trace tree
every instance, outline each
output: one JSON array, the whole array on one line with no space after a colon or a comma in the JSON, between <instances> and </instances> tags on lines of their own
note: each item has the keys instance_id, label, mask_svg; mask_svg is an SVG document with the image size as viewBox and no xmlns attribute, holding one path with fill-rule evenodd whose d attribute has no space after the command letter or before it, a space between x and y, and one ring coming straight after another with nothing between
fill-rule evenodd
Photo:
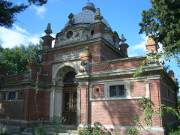
<instances>
[{"instance_id":1,"label":"tree","mask_svg":"<svg viewBox=\"0 0 180 135\"><path fill-rule=\"evenodd\" d=\"M179 57L180 51L180 1L178 0L151 0L152 6L149 10L145 11L142 12L142 20L140 23L140 33L144 33L147 35L151 34L157 42L162 44L166 56L174 56Z\"/></svg>"},{"instance_id":2,"label":"tree","mask_svg":"<svg viewBox=\"0 0 180 135\"><path fill-rule=\"evenodd\" d=\"M10 1L6 0L0 0L0 26L2 26L11 27L15 20L15 16L16 14L21 12L23 11L29 6L33 4L40 6L46 3L48 1L46 0L27 0L27 4L23 3L24 4L16 4Z\"/></svg>"},{"instance_id":3,"label":"tree","mask_svg":"<svg viewBox=\"0 0 180 135\"><path fill-rule=\"evenodd\" d=\"M23 46L19 47L17 47L10 49L9 48L3 49L5 48L0 49L0 69L1 71L5 71L9 74L12 74L23 73L27 71L27 66L30 62L34 61L32 62L40 63L40 54L39 56L40 50L40 45L30 45L27 47Z\"/></svg>"}]
</instances>

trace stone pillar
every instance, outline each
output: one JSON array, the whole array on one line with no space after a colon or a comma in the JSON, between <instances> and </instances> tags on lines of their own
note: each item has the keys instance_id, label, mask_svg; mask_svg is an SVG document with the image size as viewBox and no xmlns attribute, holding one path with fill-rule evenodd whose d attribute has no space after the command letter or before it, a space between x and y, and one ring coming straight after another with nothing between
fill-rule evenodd
<instances>
[{"instance_id":1,"label":"stone pillar","mask_svg":"<svg viewBox=\"0 0 180 135\"><path fill-rule=\"evenodd\" d=\"M62 105L63 91L63 87L61 86L60 86L56 87L56 89L54 99L54 116L59 117L63 116L62 115Z\"/></svg>"},{"instance_id":2,"label":"stone pillar","mask_svg":"<svg viewBox=\"0 0 180 135\"><path fill-rule=\"evenodd\" d=\"M80 107L81 109L81 94L80 96L81 92L81 88L78 84L77 91L77 125L79 125L81 123L80 118L81 114L80 116L81 111Z\"/></svg>"},{"instance_id":3,"label":"stone pillar","mask_svg":"<svg viewBox=\"0 0 180 135\"><path fill-rule=\"evenodd\" d=\"M89 115L89 99L88 86L88 82L81 82L80 84L79 82L80 94L80 102L81 100L80 105L80 109L81 107L80 114L80 124L82 125L86 125L90 124L89 121L89 117L88 119Z\"/></svg>"},{"instance_id":4,"label":"stone pillar","mask_svg":"<svg viewBox=\"0 0 180 135\"><path fill-rule=\"evenodd\" d=\"M61 83L54 85L52 88L52 90L50 96L50 119L53 119L54 115L56 117L61 117L62 115L62 105L63 91L63 87L62 83Z\"/></svg>"},{"instance_id":5,"label":"stone pillar","mask_svg":"<svg viewBox=\"0 0 180 135\"><path fill-rule=\"evenodd\" d=\"M55 80L52 80L53 84L52 88L51 86L50 100L50 114L49 112L50 116L49 115L50 119L51 120L52 120L54 116L54 102L55 88Z\"/></svg>"}]
</instances>

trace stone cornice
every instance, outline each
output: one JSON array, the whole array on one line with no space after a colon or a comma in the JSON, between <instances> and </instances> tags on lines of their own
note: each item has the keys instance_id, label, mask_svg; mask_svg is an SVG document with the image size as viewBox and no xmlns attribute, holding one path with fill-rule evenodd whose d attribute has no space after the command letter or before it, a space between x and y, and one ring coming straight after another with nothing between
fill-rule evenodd
<instances>
[{"instance_id":1,"label":"stone cornice","mask_svg":"<svg viewBox=\"0 0 180 135\"><path fill-rule=\"evenodd\" d=\"M97 37L99 38L94 38L89 40L78 42L71 43L64 45L63 45L56 47L53 48L48 50L44 50L45 52L50 53L51 53L65 49L71 49L75 47L84 47L85 45L90 46L90 44L98 42L102 42L106 45L112 49L121 56L123 56L119 50L113 45L106 40L106 39L102 37Z\"/></svg>"},{"instance_id":2,"label":"stone cornice","mask_svg":"<svg viewBox=\"0 0 180 135\"><path fill-rule=\"evenodd\" d=\"M115 70L105 71L93 73L89 74L91 75L84 74L80 74L75 77L78 79L87 79L89 77L93 78L91 79L100 78L111 77L118 76L131 75L138 69L136 68L132 68L130 69L121 69ZM143 72L151 72L156 71L163 70L163 67L159 65L154 65L152 66L146 66L143 68Z\"/></svg>"},{"instance_id":3,"label":"stone cornice","mask_svg":"<svg viewBox=\"0 0 180 135\"><path fill-rule=\"evenodd\" d=\"M139 60L143 60L146 58L143 56L140 56L136 57L131 57L121 58L110 60L104 61L100 63L93 63L94 67L95 66L111 63L114 63L126 61L127 62L128 61Z\"/></svg>"}]
</instances>

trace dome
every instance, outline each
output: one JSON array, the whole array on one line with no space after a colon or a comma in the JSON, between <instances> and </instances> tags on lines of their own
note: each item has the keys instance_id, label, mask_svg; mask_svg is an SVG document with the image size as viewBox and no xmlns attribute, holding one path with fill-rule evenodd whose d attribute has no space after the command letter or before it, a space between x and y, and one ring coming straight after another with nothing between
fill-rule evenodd
<instances>
[{"instance_id":1,"label":"dome","mask_svg":"<svg viewBox=\"0 0 180 135\"><path fill-rule=\"evenodd\" d=\"M93 3L89 2L81 9L83 10L79 13L74 15L73 18L73 24L92 24L96 22L98 20L95 20L95 17L97 9L95 7ZM106 26L110 28L110 26L104 18L103 17L101 21L106 25Z\"/></svg>"},{"instance_id":2,"label":"dome","mask_svg":"<svg viewBox=\"0 0 180 135\"><path fill-rule=\"evenodd\" d=\"M83 10L92 10L94 13L96 11L95 6L93 3L89 2L87 2L85 7L83 7Z\"/></svg>"}]
</instances>

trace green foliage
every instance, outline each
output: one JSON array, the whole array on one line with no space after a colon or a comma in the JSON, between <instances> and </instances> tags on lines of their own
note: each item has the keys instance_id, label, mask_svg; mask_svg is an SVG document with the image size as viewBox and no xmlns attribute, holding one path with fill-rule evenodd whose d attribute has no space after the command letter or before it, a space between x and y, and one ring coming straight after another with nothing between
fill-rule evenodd
<instances>
[{"instance_id":1,"label":"green foliage","mask_svg":"<svg viewBox=\"0 0 180 135\"><path fill-rule=\"evenodd\" d=\"M10 49L8 48L4 49L0 49L0 60L1 58L0 65L0 69L4 71L7 71L8 74L12 74L23 73L27 71L27 68L28 64L32 62L32 61L38 63L40 62L40 57L39 53L40 47L39 45L30 45L27 47L23 46L19 47L17 47Z\"/></svg>"},{"instance_id":2,"label":"green foliage","mask_svg":"<svg viewBox=\"0 0 180 135\"><path fill-rule=\"evenodd\" d=\"M134 127L131 127L126 130L126 135L139 135L139 130L138 129Z\"/></svg>"},{"instance_id":3,"label":"green foliage","mask_svg":"<svg viewBox=\"0 0 180 135\"><path fill-rule=\"evenodd\" d=\"M47 135L47 133L44 127L42 126L44 125L40 125L33 128L33 135Z\"/></svg>"},{"instance_id":4,"label":"green foliage","mask_svg":"<svg viewBox=\"0 0 180 135\"><path fill-rule=\"evenodd\" d=\"M136 71L133 73L133 77L136 78L136 77L140 77L143 72L143 69L146 63L146 61L144 59L143 61L137 69L138 70L134 70Z\"/></svg>"},{"instance_id":5,"label":"green foliage","mask_svg":"<svg viewBox=\"0 0 180 135\"><path fill-rule=\"evenodd\" d=\"M142 129L148 131L146 132L151 132L147 130L149 129L145 129L144 126L151 126L152 124L152 120L151 122L153 114L155 114L155 112L152 107L153 107L153 105L150 99L148 98L143 97L141 100L140 98L138 102L140 107L140 108L142 111L144 115L144 123L143 125L140 121L139 116L133 117L133 120L132 120L135 124L136 126L128 128L126 132L126 135L139 135L140 130Z\"/></svg>"},{"instance_id":6,"label":"green foliage","mask_svg":"<svg viewBox=\"0 0 180 135\"><path fill-rule=\"evenodd\" d=\"M180 126L178 126L177 129L173 130L170 131L169 135L180 135Z\"/></svg>"},{"instance_id":7,"label":"green foliage","mask_svg":"<svg viewBox=\"0 0 180 135\"><path fill-rule=\"evenodd\" d=\"M166 113L170 113L175 116L176 116L179 121L180 121L180 105L178 105L176 109L165 105L161 105L161 107L162 113L161 111L162 116Z\"/></svg>"},{"instance_id":8,"label":"green foliage","mask_svg":"<svg viewBox=\"0 0 180 135\"><path fill-rule=\"evenodd\" d=\"M0 26L2 26L11 27L15 20L15 16L16 14L21 12L25 10L29 5L33 4L38 5L42 5L46 3L48 1L46 0L27 0L28 2L29 3L18 4L20 3L16 4L14 3L16 2L12 2L8 0L0 0Z\"/></svg>"},{"instance_id":9,"label":"green foliage","mask_svg":"<svg viewBox=\"0 0 180 135\"><path fill-rule=\"evenodd\" d=\"M42 5L47 3L47 0L29 0L27 1L31 4L39 5Z\"/></svg>"},{"instance_id":10,"label":"green foliage","mask_svg":"<svg viewBox=\"0 0 180 135\"><path fill-rule=\"evenodd\" d=\"M0 127L0 135L9 135L7 132L7 131L6 127Z\"/></svg>"},{"instance_id":11,"label":"green foliage","mask_svg":"<svg viewBox=\"0 0 180 135\"><path fill-rule=\"evenodd\" d=\"M53 117L53 121L51 122L53 122L53 126L55 130L55 134L57 134L61 131L59 130L62 130L62 125L65 121L65 118L61 117L56 116L58 117Z\"/></svg>"},{"instance_id":12,"label":"green foliage","mask_svg":"<svg viewBox=\"0 0 180 135\"><path fill-rule=\"evenodd\" d=\"M26 6L23 4L19 5L15 5L11 2L6 0L0 0L0 26L8 26L6 27L12 26L12 24L15 20L15 14L16 14L24 10L27 6Z\"/></svg>"},{"instance_id":13,"label":"green foliage","mask_svg":"<svg viewBox=\"0 0 180 135\"><path fill-rule=\"evenodd\" d=\"M180 31L180 12L179 5L180 7L179 0L151 0L152 6L153 7L146 11L143 11L142 14L142 20L140 24L141 30L140 28L140 33L144 33L147 35L151 34L155 40L163 45L164 53L165 51L166 56L177 56L179 61L180 47L180 37L179 39Z\"/></svg>"},{"instance_id":14,"label":"green foliage","mask_svg":"<svg viewBox=\"0 0 180 135\"><path fill-rule=\"evenodd\" d=\"M79 135L111 135L111 133L104 127L99 123L97 122L98 123L94 123L94 127L92 127L80 128L78 132Z\"/></svg>"},{"instance_id":15,"label":"green foliage","mask_svg":"<svg viewBox=\"0 0 180 135\"><path fill-rule=\"evenodd\" d=\"M139 100L140 107L142 108L144 115L145 118L144 119L146 126L151 126L151 123L152 117L155 112L152 107L153 105L150 99L148 98L143 97L143 98Z\"/></svg>"}]
</instances>

